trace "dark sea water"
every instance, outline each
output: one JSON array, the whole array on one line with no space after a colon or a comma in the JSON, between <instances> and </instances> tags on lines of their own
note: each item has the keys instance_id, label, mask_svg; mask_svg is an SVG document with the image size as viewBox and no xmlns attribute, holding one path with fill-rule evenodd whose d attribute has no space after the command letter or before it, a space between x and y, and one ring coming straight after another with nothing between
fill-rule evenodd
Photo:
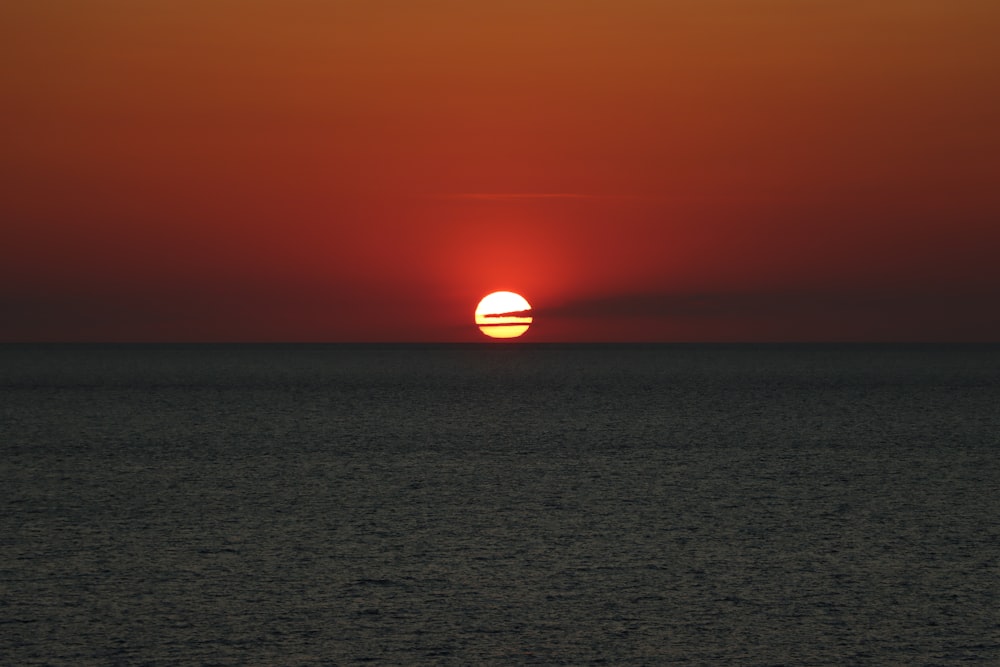
<instances>
[{"instance_id":1,"label":"dark sea water","mask_svg":"<svg viewBox=\"0 0 1000 667\"><path fill-rule=\"evenodd\" d=\"M589 346L471 345L459 346L0 346L0 663L7 665L481 665L905 665L1000 664L1000 346Z\"/></svg>"}]
</instances>

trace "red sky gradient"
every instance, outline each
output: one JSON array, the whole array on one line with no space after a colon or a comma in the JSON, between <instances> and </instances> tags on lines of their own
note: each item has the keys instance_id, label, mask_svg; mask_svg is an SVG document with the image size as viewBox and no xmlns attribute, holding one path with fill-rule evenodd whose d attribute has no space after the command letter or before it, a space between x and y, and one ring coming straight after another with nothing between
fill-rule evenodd
<instances>
[{"instance_id":1,"label":"red sky gradient","mask_svg":"<svg viewBox=\"0 0 1000 667\"><path fill-rule=\"evenodd\" d=\"M478 299L496 289L518 290L535 305L535 323L524 341L1000 340L1000 4L993 0L514 0L499 2L385 0L7 0L0 10L0 341L482 341L472 317Z\"/></svg>"}]
</instances>

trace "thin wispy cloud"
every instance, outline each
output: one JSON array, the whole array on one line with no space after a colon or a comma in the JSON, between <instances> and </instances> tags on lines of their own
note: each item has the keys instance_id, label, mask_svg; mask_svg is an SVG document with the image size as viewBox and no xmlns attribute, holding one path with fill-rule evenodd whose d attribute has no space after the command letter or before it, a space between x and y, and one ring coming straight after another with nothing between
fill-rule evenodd
<instances>
[{"instance_id":1,"label":"thin wispy cloud","mask_svg":"<svg viewBox=\"0 0 1000 667\"><path fill-rule=\"evenodd\" d=\"M933 307L944 308L949 304L956 308L983 303L989 298L984 294L930 294L922 295L868 292L804 291L762 291L758 292L676 293L629 293L568 301L535 308L539 317L598 318L648 317L661 318L769 317L839 313L856 313L860 311L887 313Z\"/></svg>"},{"instance_id":2,"label":"thin wispy cloud","mask_svg":"<svg viewBox=\"0 0 1000 667\"><path fill-rule=\"evenodd\" d=\"M452 200L475 201L510 201L533 200L575 200L620 198L612 195L598 195L578 193L447 193L434 196L433 198Z\"/></svg>"}]
</instances>

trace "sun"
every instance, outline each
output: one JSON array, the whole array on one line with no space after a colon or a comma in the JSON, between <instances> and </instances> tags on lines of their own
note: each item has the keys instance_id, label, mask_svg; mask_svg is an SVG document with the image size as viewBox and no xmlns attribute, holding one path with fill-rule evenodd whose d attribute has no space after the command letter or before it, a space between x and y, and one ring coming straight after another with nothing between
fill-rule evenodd
<instances>
[{"instance_id":1,"label":"sun","mask_svg":"<svg viewBox=\"0 0 1000 667\"><path fill-rule=\"evenodd\" d=\"M514 338L523 335L532 323L531 306L525 298L517 293L506 291L498 291L485 296L479 303L475 311L475 322L484 334L493 338Z\"/></svg>"}]
</instances>

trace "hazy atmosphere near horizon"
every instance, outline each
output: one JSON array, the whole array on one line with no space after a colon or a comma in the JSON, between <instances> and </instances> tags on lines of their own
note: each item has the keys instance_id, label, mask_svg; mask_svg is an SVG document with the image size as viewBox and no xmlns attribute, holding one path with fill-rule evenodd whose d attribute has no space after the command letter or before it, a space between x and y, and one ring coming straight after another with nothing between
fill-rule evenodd
<instances>
[{"instance_id":1,"label":"hazy atmosphere near horizon","mask_svg":"<svg viewBox=\"0 0 1000 667\"><path fill-rule=\"evenodd\" d=\"M493 290L517 290L534 305L535 322L524 341L994 341L1000 339L1000 223L1000 87L1000 5L990 0L917 1L673 0L458 2L269 0L9 1L0 6L0 99L4 112L0 172L0 341L477 341L471 310Z\"/></svg>"}]
</instances>

